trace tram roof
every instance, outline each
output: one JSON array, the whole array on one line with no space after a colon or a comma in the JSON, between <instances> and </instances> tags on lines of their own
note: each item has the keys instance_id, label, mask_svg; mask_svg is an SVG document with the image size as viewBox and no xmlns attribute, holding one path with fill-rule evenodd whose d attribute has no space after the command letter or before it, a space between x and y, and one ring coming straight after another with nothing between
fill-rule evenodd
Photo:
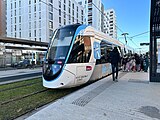
<instances>
[{"instance_id":1,"label":"tram roof","mask_svg":"<svg viewBox=\"0 0 160 120\"><path fill-rule=\"evenodd\" d=\"M47 42L43 42L35 41L24 39L13 38L5 37L0 37L0 42L5 43L19 44L23 45L27 45L34 46L32 45L36 46L40 46L47 47L48 45L48 43Z\"/></svg>"}]
</instances>

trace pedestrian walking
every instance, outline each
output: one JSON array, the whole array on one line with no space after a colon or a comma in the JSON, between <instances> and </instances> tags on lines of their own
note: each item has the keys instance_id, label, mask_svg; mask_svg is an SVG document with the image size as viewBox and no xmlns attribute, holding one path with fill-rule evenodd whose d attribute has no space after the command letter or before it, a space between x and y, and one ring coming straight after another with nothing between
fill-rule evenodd
<instances>
[{"instance_id":1,"label":"pedestrian walking","mask_svg":"<svg viewBox=\"0 0 160 120\"><path fill-rule=\"evenodd\" d=\"M120 61L120 55L117 48L118 47L114 47L114 48L110 54L111 63L112 67L112 73L113 81L119 82L118 81L118 64ZM115 77L114 73L115 74L116 71L116 77Z\"/></svg>"},{"instance_id":2,"label":"pedestrian walking","mask_svg":"<svg viewBox=\"0 0 160 120\"><path fill-rule=\"evenodd\" d=\"M126 55L124 55L124 57L122 59L122 67L123 73L126 69L127 60L128 60Z\"/></svg>"}]
</instances>

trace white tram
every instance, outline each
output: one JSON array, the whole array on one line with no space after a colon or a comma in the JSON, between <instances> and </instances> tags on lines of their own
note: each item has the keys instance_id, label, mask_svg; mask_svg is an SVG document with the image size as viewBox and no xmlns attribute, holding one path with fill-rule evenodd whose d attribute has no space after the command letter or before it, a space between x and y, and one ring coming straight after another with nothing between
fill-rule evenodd
<instances>
[{"instance_id":1,"label":"white tram","mask_svg":"<svg viewBox=\"0 0 160 120\"><path fill-rule=\"evenodd\" d=\"M49 45L46 55L43 67L43 86L49 88L66 88L78 86L88 82L88 81L95 80L99 79L111 73L111 65L108 60L108 56L110 51L111 51L116 45L121 55L125 54L124 53L125 46L117 40L114 39L101 32L96 31L93 27L79 24L73 24L75 25L70 25L62 27L56 30L55 31L52 39Z\"/></svg>"}]
</instances>

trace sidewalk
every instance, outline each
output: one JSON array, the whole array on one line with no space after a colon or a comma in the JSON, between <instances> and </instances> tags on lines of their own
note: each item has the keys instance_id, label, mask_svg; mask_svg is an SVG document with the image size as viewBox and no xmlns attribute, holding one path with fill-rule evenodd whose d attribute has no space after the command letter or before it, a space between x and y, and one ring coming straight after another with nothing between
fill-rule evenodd
<instances>
[{"instance_id":1,"label":"sidewalk","mask_svg":"<svg viewBox=\"0 0 160 120\"><path fill-rule=\"evenodd\" d=\"M83 120L156 120L160 119L160 83L149 83L148 73L141 72L129 73L125 72L121 72L119 82L113 82L110 76L90 85L71 94L53 103L34 114L27 118L27 120Z\"/></svg>"}]
</instances>

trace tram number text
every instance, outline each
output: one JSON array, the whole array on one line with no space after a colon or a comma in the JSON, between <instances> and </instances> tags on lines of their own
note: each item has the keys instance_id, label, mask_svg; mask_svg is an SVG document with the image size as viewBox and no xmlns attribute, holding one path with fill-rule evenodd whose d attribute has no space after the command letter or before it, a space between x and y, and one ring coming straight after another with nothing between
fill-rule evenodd
<instances>
[{"instance_id":1,"label":"tram number text","mask_svg":"<svg viewBox=\"0 0 160 120\"><path fill-rule=\"evenodd\" d=\"M88 77L88 75L84 75L82 76L78 76L76 77L77 81L80 81L87 77Z\"/></svg>"}]
</instances>

